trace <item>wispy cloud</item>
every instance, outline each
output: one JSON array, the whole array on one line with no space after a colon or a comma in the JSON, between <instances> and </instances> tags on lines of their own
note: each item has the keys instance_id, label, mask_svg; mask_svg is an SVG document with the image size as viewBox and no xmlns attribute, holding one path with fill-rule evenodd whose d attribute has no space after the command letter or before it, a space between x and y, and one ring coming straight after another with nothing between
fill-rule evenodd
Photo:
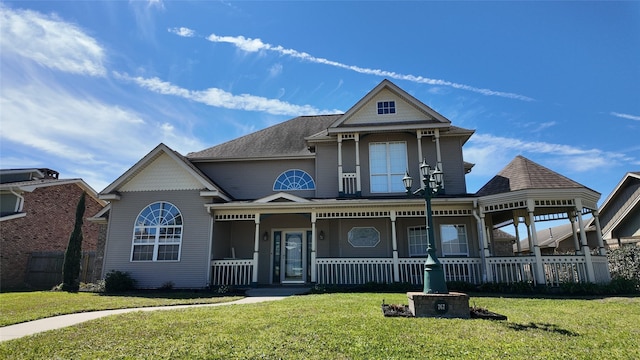
<instances>
[{"instance_id":1,"label":"wispy cloud","mask_svg":"<svg viewBox=\"0 0 640 360\"><path fill-rule=\"evenodd\" d=\"M590 171L598 169L604 169L638 161L632 157L622 153L604 151L599 149L584 149L568 145L531 141L495 136L487 134L474 134L464 149L465 160L478 164L474 169L482 172L477 175L487 175L494 174L512 158L518 154L529 154L533 156L545 156L547 164L553 164L568 171L579 172Z\"/></svg>"},{"instance_id":2,"label":"wispy cloud","mask_svg":"<svg viewBox=\"0 0 640 360\"><path fill-rule=\"evenodd\" d=\"M35 62L41 66L64 72L78 74L94 76L105 76L106 71L103 65L105 52L95 39L87 35L76 25L63 21L55 15L46 15L28 10L14 10L0 4L0 45L5 57L7 53L17 55Z\"/></svg>"},{"instance_id":3,"label":"wispy cloud","mask_svg":"<svg viewBox=\"0 0 640 360\"><path fill-rule=\"evenodd\" d=\"M177 35L183 37L194 37L195 35L195 31L191 29L185 27L181 27L177 28L178 27L174 28L169 28L168 30L169 32Z\"/></svg>"},{"instance_id":4,"label":"wispy cloud","mask_svg":"<svg viewBox=\"0 0 640 360\"><path fill-rule=\"evenodd\" d=\"M153 78L133 77L123 73L114 72L114 77L123 80L132 82L141 87L160 94L171 95L179 97L211 106L223 108L250 111L259 111L274 115L287 115L291 116L341 113L342 111L336 109L332 110L321 110L309 105L296 105L281 101L277 99L272 99L246 94L235 95L218 88L209 88L205 90L196 91L182 88L155 77Z\"/></svg>"},{"instance_id":5,"label":"wispy cloud","mask_svg":"<svg viewBox=\"0 0 640 360\"><path fill-rule=\"evenodd\" d=\"M617 117L631 120L640 121L640 116L633 115L621 113L613 112L611 112L610 115Z\"/></svg>"},{"instance_id":6,"label":"wispy cloud","mask_svg":"<svg viewBox=\"0 0 640 360\"><path fill-rule=\"evenodd\" d=\"M285 48L279 45L275 46L264 42L260 39L245 38L244 36L221 36L214 34L210 34L207 38L210 42L225 43L229 43L246 52L252 52L269 51L314 63L327 65L360 73L430 85L439 86L444 86L478 93L489 96L496 96L525 101L533 101L534 99L530 97L514 93L498 91L485 88L481 88L449 81L408 74L402 74L386 70L366 68L358 66L345 64L339 62L313 56L305 52Z\"/></svg>"}]
</instances>

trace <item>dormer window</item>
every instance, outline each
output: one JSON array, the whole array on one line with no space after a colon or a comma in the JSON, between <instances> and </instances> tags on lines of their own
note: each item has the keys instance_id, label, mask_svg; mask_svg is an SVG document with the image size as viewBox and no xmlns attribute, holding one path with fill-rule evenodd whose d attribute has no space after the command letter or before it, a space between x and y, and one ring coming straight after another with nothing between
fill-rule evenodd
<instances>
[{"instance_id":1,"label":"dormer window","mask_svg":"<svg viewBox=\"0 0 640 360\"><path fill-rule=\"evenodd\" d=\"M379 115L384 114L395 114L396 110L395 101L381 101L377 102L377 112Z\"/></svg>"}]
</instances>

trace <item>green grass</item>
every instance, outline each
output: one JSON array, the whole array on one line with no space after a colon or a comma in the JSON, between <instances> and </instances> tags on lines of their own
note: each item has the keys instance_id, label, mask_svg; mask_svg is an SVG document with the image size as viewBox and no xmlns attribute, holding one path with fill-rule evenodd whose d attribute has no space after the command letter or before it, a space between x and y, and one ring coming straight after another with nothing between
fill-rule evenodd
<instances>
[{"instance_id":1,"label":"green grass","mask_svg":"<svg viewBox=\"0 0 640 360\"><path fill-rule=\"evenodd\" d=\"M14 359L71 358L93 358L250 359L260 358L275 359L510 359L640 359L640 298L569 299L472 297L470 303L509 316L507 321L419 318L384 318L380 306L383 298L388 303L407 303L405 294L367 294L331 294L298 296L279 301L255 304L156 312L137 312L103 318L74 326L29 337L0 343L0 358Z\"/></svg>"},{"instance_id":2,"label":"green grass","mask_svg":"<svg viewBox=\"0 0 640 360\"><path fill-rule=\"evenodd\" d=\"M188 304L215 303L233 301L241 297L223 297L213 296L209 293L183 292L172 292L166 293L152 292L133 295L111 296L94 293L87 293L81 292L77 293L42 291L40 292L26 292L0 293L0 326L4 326L43 318L58 315L89 311L126 308Z\"/></svg>"}]
</instances>

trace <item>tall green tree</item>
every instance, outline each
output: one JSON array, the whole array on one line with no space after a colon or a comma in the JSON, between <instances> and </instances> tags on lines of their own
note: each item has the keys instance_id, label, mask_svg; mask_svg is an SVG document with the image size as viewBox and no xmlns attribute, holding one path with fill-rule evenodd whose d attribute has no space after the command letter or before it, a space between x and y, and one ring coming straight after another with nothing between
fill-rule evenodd
<instances>
[{"instance_id":1,"label":"tall green tree","mask_svg":"<svg viewBox=\"0 0 640 360\"><path fill-rule=\"evenodd\" d=\"M64 258L63 267L63 277L62 290L70 292L77 292L79 289L79 280L81 264L81 258L82 254L81 249L83 237L82 230L83 218L85 210L85 201L86 193L83 192L77 205L75 223L73 232L71 234Z\"/></svg>"}]
</instances>

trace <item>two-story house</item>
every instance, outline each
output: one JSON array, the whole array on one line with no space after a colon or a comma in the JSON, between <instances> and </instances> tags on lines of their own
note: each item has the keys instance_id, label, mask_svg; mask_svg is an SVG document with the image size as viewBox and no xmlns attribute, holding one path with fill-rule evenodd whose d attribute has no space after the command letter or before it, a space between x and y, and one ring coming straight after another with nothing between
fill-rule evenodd
<instances>
[{"instance_id":1,"label":"two-story house","mask_svg":"<svg viewBox=\"0 0 640 360\"><path fill-rule=\"evenodd\" d=\"M492 229L525 220L535 233L535 223L556 212L581 222L582 214L595 210L599 194L519 156L501 177L492 179L481 195L467 194L465 176L473 165L464 161L462 148L474 131L452 125L449 120L386 79L343 114L302 116L201 151L182 156L162 143L101 192L100 198L110 201L104 271L117 270L130 272L140 287L151 288L170 282L179 289L222 285L359 284L370 282L394 282L421 283L426 248L425 201L421 198L408 198L402 180L406 173L419 180L419 164L424 160L444 173L444 191L431 202L437 252L445 268L447 279L477 283L488 281L530 281L547 284L557 266L534 250L530 256L492 258ZM607 281L607 268L589 254L560 262L580 273L575 281ZM538 182L509 180L512 167L523 172L518 180L531 173L560 187L540 190Z\"/></svg>"}]
</instances>

